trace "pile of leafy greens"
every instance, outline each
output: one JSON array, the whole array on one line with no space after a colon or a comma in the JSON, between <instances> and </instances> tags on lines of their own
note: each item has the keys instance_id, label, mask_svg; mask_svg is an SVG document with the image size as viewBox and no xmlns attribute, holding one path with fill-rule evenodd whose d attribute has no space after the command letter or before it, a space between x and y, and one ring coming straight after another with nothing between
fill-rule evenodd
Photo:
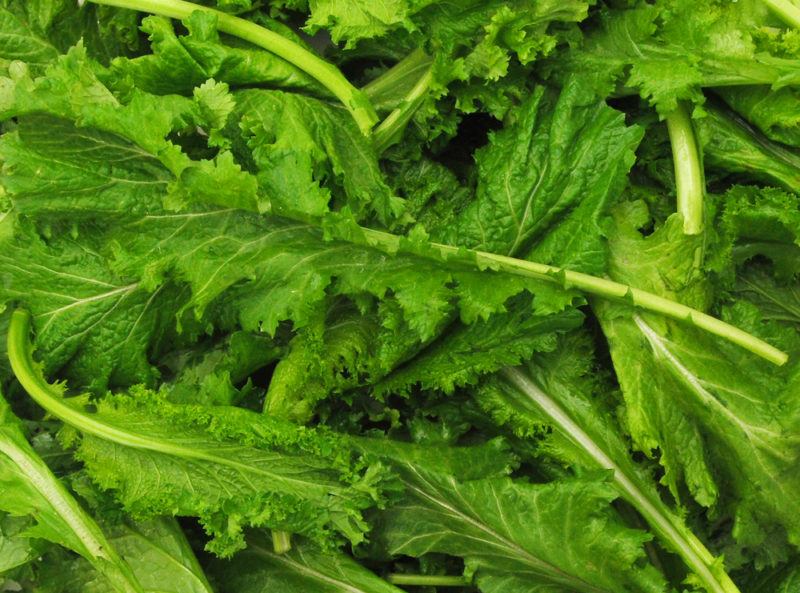
<instances>
[{"instance_id":1,"label":"pile of leafy greens","mask_svg":"<svg viewBox=\"0 0 800 593\"><path fill-rule=\"evenodd\" d=\"M453 591L493 593L787 593L800 591L800 7L794 0L209 0L197 4L172 0L0 0L0 590L60 593L384 593Z\"/></svg>"}]
</instances>

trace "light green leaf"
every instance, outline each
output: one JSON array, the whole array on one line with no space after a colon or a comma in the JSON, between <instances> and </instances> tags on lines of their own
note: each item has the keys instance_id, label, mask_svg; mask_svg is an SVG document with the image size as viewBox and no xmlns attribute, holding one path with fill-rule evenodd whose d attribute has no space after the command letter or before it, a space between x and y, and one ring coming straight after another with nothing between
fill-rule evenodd
<instances>
[{"instance_id":1,"label":"light green leaf","mask_svg":"<svg viewBox=\"0 0 800 593\"><path fill-rule=\"evenodd\" d=\"M374 211L382 225L390 225L402 212L404 202L392 194L382 177L374 150L347 113L315 99L295 94L259 91L245 91L236 94L238 128L236 132L246 144L261 187L271 201L277 213L299 213L311 216L320 216L329 209L346 205L360 218Z\"/></svg>"},{"instance_id":2,"label":"light green leaf","mask_svg":"<svg viewBox=\"0 0 800 593\"><path fill-rule=\"evenodd\" d=\"M655 483L652 469L633 461L623 427L617 422L616 401L608 395L612 388L597 365L589 335L575 332L562 337L558 347L551 352L535 355L529 363L517 369L503 371L485 383L475 394L481 406L499 423L508 427L519 437L530 441L537 456L555 459L558 463L591 471L601 469L612 470L611 483L620 496L639 512L664 547L678 554L693 573L692 578L709 592L736 591L719 559L714 558L683 520L681 509L673 510L664 503Z\"/></svg>"}]
</instances>

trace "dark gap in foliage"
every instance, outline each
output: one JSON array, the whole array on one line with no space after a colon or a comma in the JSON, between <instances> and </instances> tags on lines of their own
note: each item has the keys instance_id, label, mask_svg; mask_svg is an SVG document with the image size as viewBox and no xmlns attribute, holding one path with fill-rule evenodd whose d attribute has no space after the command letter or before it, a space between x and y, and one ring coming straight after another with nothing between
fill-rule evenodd
<instances>
[{"instance_id":1,"label":"dark gap in foliage","mask_svg":"<svg viewBox=\"0 0 800 593\"><path fill-rule=\"evenodd\" d=\"M465 170L464 163L472 163L474 152L488 142L488 136L489 132L501 129L502 123L490 115L478 112L464 115L459 124L457 132L454 138L438 153L437 160L452 170L462 181L466 180L469 169Z\"/></svg>"},{"instance_id":2,"label":"dark gap in foliage","mask_svg":"<svg viewBox=\"0 0 800 593\"><path fill-rule=\"evenodd\" d=\"M179 147L189 156L196 160L212 160L218 153L220 148L209 146L205 137L207 132L198 130L186 130L173 132L167 136L168 140Z\"/></svg>"}]
</instances>

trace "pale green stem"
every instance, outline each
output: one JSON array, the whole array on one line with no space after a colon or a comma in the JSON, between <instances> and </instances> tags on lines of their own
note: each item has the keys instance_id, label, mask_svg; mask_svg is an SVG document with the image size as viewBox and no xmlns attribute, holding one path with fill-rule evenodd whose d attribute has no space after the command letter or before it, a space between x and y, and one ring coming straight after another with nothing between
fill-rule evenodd
<instances>
[{"instance_id":1,"label":"pale green stem","mask_svg":"<svg viewBox=\"0 0 800 593\"><path fill-rule=\"evenodd\" d=\"M795 28L800 28L800 8L790 0L764 0L765 4L786 24Z\"/></svg>"},{"instance_id":2,"label":"pale green stem","mask_svg":"<svg viewBox=\"0 0 800 593\"><path fill-rule=\"evenodd\" d=\"M683 216L684 233L688 235L697 235L703 231L704 199L705 193L703 171L699 152L689 112L685 105L681 104L666 119L673 157L677 197L677 210Z\"/></svg>"},{"instance_id":3,"label":"pale green stem","mask_svg":"<svg viewBox=\"0 0 800 593\"><path fill-rule=\"evenodd\" d=\"M272 535L273 549L276 554L284 554L290 551L292 547L291 534L283 531L272 531Z\"/></svg>"},{"instance_id":4,"label":"pale green stem","mask_svg":"<svg viewBox=\"0 0 800 593\"><path fill-rule=\"evenodd\" d=\"M368 134L378 118L365 94L351 84L337 68L296 43L276 33L247 20L216 10L182 0L89 0L90 2L150 13L176 19L186 19L195 11L205 11L217 16L218 30L250 42L273 53L307 73L318 81L343 103L350 112L364 134Z\"/></svg>"},{"instance_id":5,"label":"pale green stem","mask_svg":"<svg viewBox=\"0 0 800 593\"><path fill-rule=\"evenodd\" d=\"M401 251L436 261L449 258L459 261L471 260L471 264L481 269L486 268L525 277L529 277L604 298L624 302L644 310L656 313L692 325L740 346L753 353L777 365L784 365L788 359L787 354L750 334L710 315L669 299L607 279L568 270L554 266L481 251L474 251L437 243L429 243L418 249L409 244L403 243L397 235L362 227L367 245L389 253ZM440 253L429 253L430 248Z\"/></svg>"},{"instance_id":6,"label":"pale green stem","mask_svg":"<svg viewBox=\"0 0 800 593\"><path fill-rule=\"evenodd\" d=\"M419 79L400 105L389 114L379 125L373 133L373 144L378 155L382 154L385 150L398 141L404 129L424 99L433 77L432 69L430 66Z\"/></svg>"},{"instance_id":7,"label":"pale green stem","mask_svg":"<svg viewBox=\"0 0 800 593\"><path fill-rule=\"evenodd\" d=\"M394 573L393 573L387 576L386 580L395 585L414 586L447 587L462 587L470 585L470 581L464 577L460 576L446 576Z\"/></svg>"},{"instance_id":8,"label":"pale green stem","mask_svg":"<svg viewBox=\"0 0 800 593\"><path fill-rule=\"evenodd\" d=\"M406 87L405 80L409 78L416 79L424 73L430 66L432 59L421 49L416 49L381 75L361 88L375 106L384 102L383 97L387 100L396 100L397 89Z\"/></svg>"}]
</instances>

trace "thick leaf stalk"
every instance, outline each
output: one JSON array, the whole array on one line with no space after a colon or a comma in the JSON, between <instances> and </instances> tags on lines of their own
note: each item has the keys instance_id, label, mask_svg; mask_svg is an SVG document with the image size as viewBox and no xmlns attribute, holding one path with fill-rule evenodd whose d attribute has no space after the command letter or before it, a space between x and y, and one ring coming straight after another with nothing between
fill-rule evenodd
<instances>
[{"instance_id":1,"label":"thick leaf stalk","mask_svg":"<svg viewBox=\"0 0 800 593\"><path fill-rule=\"evenodd\" d=\"M429 587L466 587L470 586L470 581L466 578L462 576L428 575L399 573L392 573L387 576L387 581L395 585Z\"/></svg>"},{"instance_id":2,"label":"thick leaf stalk","mask_svg":"<svg viewBox=\"0 0 800 593\"><path fill-rule=\"evenodd\" d=\"M677 211L683 216L684 230L685 234L690 235L700 234L703 230L704 202L704 178L700 154L689 113L685 105L679 104L678 108L669 115L666 119L673 159L677 196Z\"/></svg>"},{"instance_id":3,"label":"thick leaf stalk","mask_svg":"<svg viewBox=\"0 0 800 593\"><path fill-rule=\"evenodd\" d=\"M573 288L590 295L628 303L632 306L692 325L733 343L779 366L785 364L788 359L787 354L764 341L736 327L705 313L661 296L607 279L536 262L480 251L475 251L439 243L421 243L405 242L398 236L372 229L362 228L364 238L367 244L383 251L394 253L400 250L433 260L466 259L478 267L535 279L558 285L566 289Z\"/></svg>"},{"instance_id":4,"label":"thick leaf stalk","mask_svg":"<svg viewBox=\"0 0 800 593\"><path fill-rule=\"evenodd\" d=\"M764 0L765 4L785 23L788 25L796 28L800 28L800 8L790 0Z\"/></svg>"}]
</instances>

